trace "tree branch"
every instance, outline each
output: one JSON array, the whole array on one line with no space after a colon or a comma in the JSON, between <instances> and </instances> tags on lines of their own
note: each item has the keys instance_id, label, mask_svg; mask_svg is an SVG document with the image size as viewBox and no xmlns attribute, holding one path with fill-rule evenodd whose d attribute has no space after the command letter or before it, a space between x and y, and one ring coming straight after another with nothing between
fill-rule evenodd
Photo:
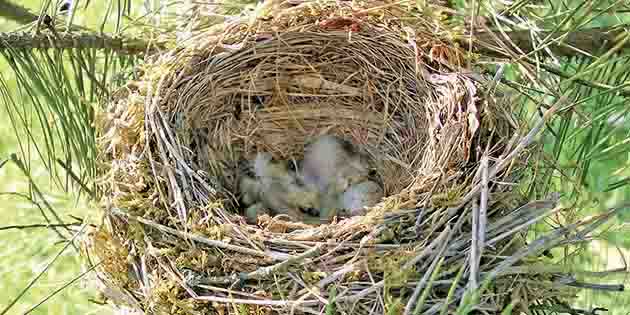
<instances>
[{"instance_id":1,"label":"tree branch","mask_svg":"<svg viewBox=\"0 0 630 315\"><path fill-rule=\"evenodd\" d=\"M58 37L48 33L35 34L20 32L12 33L0 33L0 50L15 49L40 49L55 48L60 49L83 48L109 49L118 53L132 55L145 53L149 51L164 48L164 46L159 44L150 44L146 41L138 38L120 37L113 37L102 34L78 34L58 33Z\"/></svg>"},{"instance_id":2,"label":"tree branch","mask_svg":"<svg viewBox=\"0 0 630 315\"><path fill-rule=\"evenodd\" d=\"M166 48L164 43L150 43L140 38L126 37L113 37L102 34L74 34L62 32L55 36L49 33L33 34L32 33L0 33L0 51L10 48L25 49L38 49L57 48L62 49L83 48L109 49L120 54L136 55ZM596 55L602 51L608 51L620 43L626 30L622 29L593 28L570 33L565 38L562 43L552 43L548 47L554 54L562 56L574 56L581 53ZM476 33L472 43L478 52L490 57L511 57L510 53L501 48L506 46L497 43L498 38L495 33L487 31ZM506 33L514 45L526 53L532 53L537 49L532 42L530 32L526 31L514 31ZM595 88L602 89L611 88L594 82L581 82L581 84ZM630 41L624 44L618 49L621 51L630 49ZM556 75L567 75L556 69L545 69ZM466 37L459 40L467 46L470 39ZM539 37L547 37L551 32L539 33ZM624 96L630 95L630 91L622 88ZM4 2L0 0L0 11Z\"/></svg>"},{"instance_id":3,"label":"tree branch","mask_svg":"<svg viewBox=\"0 0 630 315\"><path fill-rule=\"evenodd\" d=\"M38 20L38 15L34 14L27 9L19 5L14 4L6 0L0 0L0 17L17 22L21 24L27 24Z\"/></svg>"},{"instance_id":4,"label":"tree branch","mask_svg":"<svg viewBox=\"0 0 630 315\"><path fill-rule=\"evenodd\" d=\"M567 33L562 42L549 44L548 47L553 53L559 56L573 56L586 53L592 55L597 55L612 49L623 40L626 30L622 28L613 28L599 27ZM479 52L487 55L501 57L510 57L496 42L495 33L479 30L473 37L473 44ZM523 30L519 31L505 31L513 45L520 48L524 53L531 53L540 48L535 47L529 30ZM562 33L553 34L550 32L541 32L537 34L539 38L546 38L550 35L553 37L559 37ZM620 50L626 50L630 49L630 42L626 42L620 48ZM470 37L465 37L462 41L468 45Z\"/></svg>"}]
</instances>

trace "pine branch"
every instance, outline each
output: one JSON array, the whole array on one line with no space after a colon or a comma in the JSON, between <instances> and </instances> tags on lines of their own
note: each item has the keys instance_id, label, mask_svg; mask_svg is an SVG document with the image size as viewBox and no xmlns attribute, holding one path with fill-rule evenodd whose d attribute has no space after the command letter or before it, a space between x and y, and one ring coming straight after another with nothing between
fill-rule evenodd
<instances>
[{"instance_id":1,"label":"pine branch","mask_svg":"<svg viewBox=\"0 0 630 315\"><path fill-rule=\"evenodd\" d=\"M57 36L47 33L36 34L21 32L13 32L11 33L0 33L0 50L13 49L45 49L49 48L66 49L76 48L89 49L106 49L124 55L132 55L141 54L165 47L161 44L152 44L139 38L123 37L113 37L102 34L81 34L57 33Z\"/></svg>"},{"instance_id":2,"label":"pine branch","mask_svg":"<svg viewBox=\"0 0 630 315\"><path fill-rule=\"evenodd\" d=\"M72 48L85 48L108 49L121 54L134 55L165 48L164 43L150 43L140 38L124 37L113 37L103 34L78 34L58 33L58 37L50 34L34 34L19 32L0 33L0 51L9 48L27 49L40 48L57 48L61 49ZM549 45L549 49L558 56L574 56L578 54L585 54L596 55L600 52L609 50L619 43L626 30L620 29L595 28L569 33L562 43ZM502 57L510 56L508 52L504 52L502 48L494 44L497 40L494 33L484 32L475 34L474 45L479 52L489 56ZM537 49L531 39L530 31L512 31L506 33L515 46L519 47L524 53L532 53ZM619 50L630 50L630 42L622 45ZM462 42L468 45L469 38L462 38ZM550 33L541 33L539 37L546 37Z\"/></svg>"},{"instance_id":3,"label":"pine branch","mask_svg":"<svg viewBox=\"0 0 630 315\"><path fill-rule=\"evenodd\" d=\"M623 40L626 30L622 28L604 27L600 27L570 32L564 36L562 42L549 44L548 48L557 56L572 56L584 54L591 55L596 55L611 50ZM491 32L478 30L473 39L475 47L482 53L493 56L502 57L510 57L510 55L503 53L495 38L496 34ZM534 45L530 30L521 30L519 31L505 31L513 45L519 48L526 53L531 53L540 49ZM553 34L550 32L542 32L537 34L539 38L556 37L561 37L562 33ZM622 44L619 50L626 50L630 49L630 43L627 42ZM462 39L467 45L470 39L467 37Z\"/></svg>"},{"instance_id":4,"label":"pine branch","mask_svg":"<svg viewBox=\"0 0 630 315\"><path fill-rule=\"evenodd\" d=\"M17 22L21 24L27 24L38 20L38 16L34 14L27 9L19 5L17 5L5 0L0 0L0 17Z\"/></svg>"}]
</instances>

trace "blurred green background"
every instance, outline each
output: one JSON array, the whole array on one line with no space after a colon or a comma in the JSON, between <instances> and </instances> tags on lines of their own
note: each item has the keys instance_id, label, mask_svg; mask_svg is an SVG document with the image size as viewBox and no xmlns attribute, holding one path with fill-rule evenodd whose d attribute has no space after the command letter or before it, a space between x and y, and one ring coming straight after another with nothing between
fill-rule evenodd
<instances>
[{"instance_id":1,"label":"blurred green background","mask_svg":"<svg viewBox=\"0 0 630 315\"><path fill-rule=\"evenodd\" d=\"M46 229L0 230L0 309L4 308L42 269L64 245L53 243L58 237L51 231ZM606 145L617 144L618 153L594 160L590 165L585 180L589 182L589 190L570 197L586 205L577 215L583 217L594 214L630 198L630 191L625 184L617 189L610 189L613 184L630 177L630 157L629 153L630 123L625 118L607 139ZM29 191L27 179L16 166L10 163L0 170L0 214L3 218L1 226L40 223L44 222L37 208L24 198L6 193ZM630 232L623 226L624 220L630 221L630 215L627 210L617 219L618 231L611 231L606 234L606 240L595 241L586 248L586 254L574 259L572 263L581 264L585 270L609 270L625 266L625 259L630 259ZM62 256L27 293L9 313L20 314L55 290L82 272L81 262L74 251L69 249ZM70 286L35 310L30 314L111 314L109 306L102 306L89 302L96 294L82 282ZM69 216L84 217L95 211L88 205L78 202L55 186L36 154L32 154L32 172L34 180L45 194L47 199L59 212L63 219L71 221ZM575 306L587 309L599 306L611 308L611 314L628 314L630 310L630 294L623 292L597 292L583 290ZM0 106L0 116L4 120L0 127L0 159L6 158L11 154L20 150L18 140L8 119L5 106ZM576 167L585 156L576 153L588 138L596 135L575 132L573 137L566 141L560 160L566 168ZM75 18L76 24L99 27L107 1L91 1L89 7ZM0 73L10 86L15 86L16 82L12 71L0 60ZM23 0L19 3L35 12L39 12L40 0ZM0 19L0 31L14 30L19 25ZM613 283L628 282L627 273L603 280ZM568 196L575 192L560 180L554 184ZM598 108L610 100L594 98L587 106ZM575 124L567 127L577 131L584 126L577 119ZM597 141L593 141L591 150L599 151ZM550 144L555 140L548 136L542 139ZM30 106L26 97L22 105L26 107ZM599 20L594 20L594 24L607 24ZM144 1L136 1L138 6Z\"/></svg>"}]
</instances>

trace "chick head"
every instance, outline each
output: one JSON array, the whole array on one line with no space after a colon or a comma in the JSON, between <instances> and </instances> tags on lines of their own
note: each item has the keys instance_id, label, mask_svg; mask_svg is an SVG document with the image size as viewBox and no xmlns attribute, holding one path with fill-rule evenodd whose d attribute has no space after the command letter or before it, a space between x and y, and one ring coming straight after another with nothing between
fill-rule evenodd
<instances>
[{"instance_id":1,"label":"chick head","mask_svg":"<svg viewBox=\"0 0 630 315\"><path fill-rule=\"evenodd\" d=\"M343 194L340 201L341 207L347 211L351 215L364 215L366 207L371 207L379 203L384 196L383 189L375 182L367 180L350 186Z\"/></svg>"},{"instance_id":2,"label":"chick head","mask_svg":"<svg viewBox=\"0 0 630 315\"><path fill-rule=\"evenodd\" d=\"M257 178L286 178L289 174L289 170L286 164L279 161L274 160L270 153L258 153L255 158L253 162L253 170Z\"/></svg>"},{"instance_id":3,"label":"chick head","mask_svg":"<svg viewBox=\"0 0 630 315\"><path fill-rule=\"evenodd\" d=\"M258 153L252 164L252 169L258 183L258 188L261 204L275 214L286 214L295 219L300 220L305 214L314 213L318 206L318 192L303 182L295 171L291 170L286 162L274 160L269 153Z\"/></svg>"},{"instance_id":4,"label":"chick head","mask_svg":"<svg viewBox=\"0 0 630 315\"><path fill-rule=\"evenodd\" d=\"M248 176L243 175L239 182L239 187L241 199L245 205L251 205L259 201L260 197L261 188L260 186L260 182Z\"/></svg>"},{"instance_id":5,"label":"chick head","mask_svg":"<svg viewBox=\"0 0 630 315\"><path fill-rule=\"evenodd\" d=\"M336 187L342 192L347 186L362 179L367 176L369 166L365 157L356 151L352 144L339 138L328 135L317 137L315 141L307 146L302 166L305 180L318 186L320 190L324 190L331 186Z\"/></svg>"}]
</instances>

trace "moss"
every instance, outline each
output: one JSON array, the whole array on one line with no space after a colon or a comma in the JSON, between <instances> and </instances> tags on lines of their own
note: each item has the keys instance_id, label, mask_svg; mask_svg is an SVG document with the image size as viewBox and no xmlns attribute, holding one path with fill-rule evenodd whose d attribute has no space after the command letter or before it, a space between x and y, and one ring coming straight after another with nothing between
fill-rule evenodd
<instances>
[{"instance_id":1,"label":"moss","mask_svg":"<svg viewBox=\"0 0 630 315\"><path fill-rule=\"evenodd\" d=\"M128 267L127 258L129 254L128 250L122 244L118 239L102 229L98 229L91 236L94 246L91 251L99 258L102 267L116 283L121 287L127 287L133 283L135 286L135 282L130 282L128 271Z\"/></svg>"},{"instance_id":2,"label":"moss","mask_svg":"<svg viewBox=\"0 0 630 315\"><path fill-rule=\"evenodd\" d=\"M207 272L211 273L221 266L221 260L216 256L211 255L211 253L207 251L198 248L194 248L186 251L181 252L177 257L175 261L177 268L188 268L196 271L203 272Z\"/></svg>"}]
</instances>

